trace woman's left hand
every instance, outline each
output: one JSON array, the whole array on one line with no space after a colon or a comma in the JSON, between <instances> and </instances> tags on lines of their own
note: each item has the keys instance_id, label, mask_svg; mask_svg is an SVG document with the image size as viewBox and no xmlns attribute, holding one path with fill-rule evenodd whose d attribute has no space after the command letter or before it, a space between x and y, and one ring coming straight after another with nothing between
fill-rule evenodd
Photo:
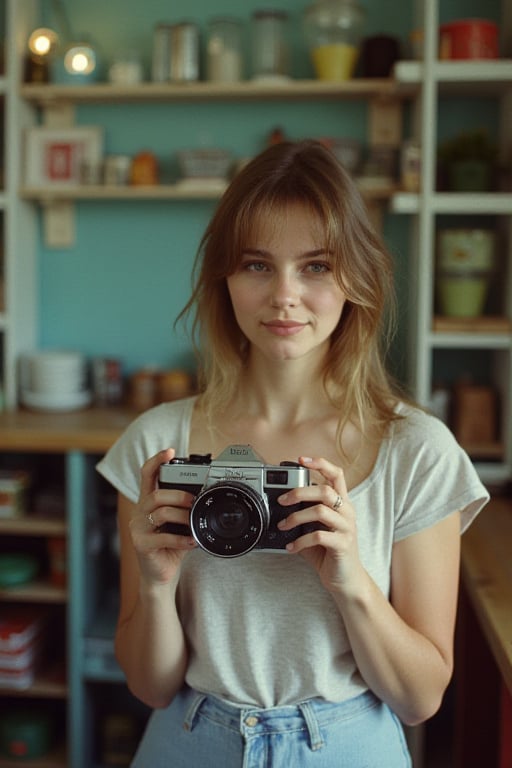
<instances>
[{"instance_id":1,"label":"woman's left hand","mask_svg":"<svg viewBox=\"0 0 512 768\"><path fill-rule=\"evenodd\" d=\"M364 571L359 556L355 511L348 494L343 469L322 458L299 457L300 464L321 475L325 483L301 487L289 491L277 500L284 506L311 502L312 505L293 512L277 525L282 530L290 530L299 525L314 523L320 523L322 527L301 536L287 546L288 552L299 553L316 569L325 588L330 592L348 595L356 591L356 584L363 575Z\"/></svg>"}]
</instances>

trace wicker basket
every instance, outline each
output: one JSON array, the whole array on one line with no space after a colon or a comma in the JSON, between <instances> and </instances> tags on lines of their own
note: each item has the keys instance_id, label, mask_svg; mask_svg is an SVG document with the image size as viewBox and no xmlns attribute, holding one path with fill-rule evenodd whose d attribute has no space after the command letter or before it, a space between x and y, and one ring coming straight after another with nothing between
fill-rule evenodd
<instances>
[{"instance_id":1,"label":"wicker basket","mask_svg":"<svg viewBox=\"0 0 512 768\"><path fill-rule=\"evenodd\" d=\"M177 153L180 172L184 178L227 178L230 172L233 161L232 155L229 151L220 149L197 149L195 150L182 150Z\"/></svg>"}]
</instances>

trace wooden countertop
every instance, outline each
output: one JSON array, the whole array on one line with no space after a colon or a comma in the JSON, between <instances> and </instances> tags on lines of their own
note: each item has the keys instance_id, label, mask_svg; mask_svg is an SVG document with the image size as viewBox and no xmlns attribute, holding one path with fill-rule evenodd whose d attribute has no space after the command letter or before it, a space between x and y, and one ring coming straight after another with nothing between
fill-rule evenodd
<instances>
[{"instance_id":1,"label":"wooden countertop","mask_svg":"<svg viewBox=\"0 0 512 768\"><path fill-rule=\"evenodd\" d=\"M496 497L491 500L464 535L462 541L462 577L468 596L472 603L483 632L508 690L512 693L512 498Z\"/></svg>"},{"instance_id":2,"label":"wooden countertop","mask_svg":"<svg viewBox=\"0 0 512 768\"><path fill-rule=\"evenodd\" d=\"M107 450L130 422L139 414L135 411L127 409L107 408L91 408L83 410L70 412L34 412L27 410L8 411L0 413L0 450L35 452L63 452L75 450L100 454Z\"/></svg>"}]
</instances>

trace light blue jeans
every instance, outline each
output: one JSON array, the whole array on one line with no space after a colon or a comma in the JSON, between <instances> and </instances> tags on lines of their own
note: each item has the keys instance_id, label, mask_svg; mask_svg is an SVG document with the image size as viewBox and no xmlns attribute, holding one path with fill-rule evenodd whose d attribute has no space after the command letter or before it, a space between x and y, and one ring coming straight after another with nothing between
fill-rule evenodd
<instances>
[{"instance_id":1,"label":"light blue jeans","mask_svg":"<svg viewBox=\"0 0 512 768\"><path fill-rule=\"evenodd\" d=\"M369 692L340 704L334 704L315 699L297 705L267 709L239 708L213 697L185 688L167 708L153 712L132 764L133 768L410 768L411 761L401 724L389 708Z\"/></svg>"}]
</instances>

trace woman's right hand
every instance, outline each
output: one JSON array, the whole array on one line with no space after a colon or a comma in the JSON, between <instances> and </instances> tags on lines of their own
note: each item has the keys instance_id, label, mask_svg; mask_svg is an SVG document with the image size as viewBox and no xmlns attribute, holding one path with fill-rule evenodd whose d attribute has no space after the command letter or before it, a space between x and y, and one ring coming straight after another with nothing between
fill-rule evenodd
<instances>
[{"instance_id":1,"label":"woman's right hand","mask_svg":"<svg viewBox=\"0 0 512 768\"><path fill-rule=\"evenodd\" d=\"M193 537L161 532L157 529L166 522L180 523L188 526L190 508L195 496L185 491L158 488L158 477L160 465L171 460L175 455L174 449L167 449L150 458L142 467L139 499L130 523L130 532L139 563L141 579L152 584L165 584L176 578L185 555L197 545Z\"/></svg>"}]
</instances>

